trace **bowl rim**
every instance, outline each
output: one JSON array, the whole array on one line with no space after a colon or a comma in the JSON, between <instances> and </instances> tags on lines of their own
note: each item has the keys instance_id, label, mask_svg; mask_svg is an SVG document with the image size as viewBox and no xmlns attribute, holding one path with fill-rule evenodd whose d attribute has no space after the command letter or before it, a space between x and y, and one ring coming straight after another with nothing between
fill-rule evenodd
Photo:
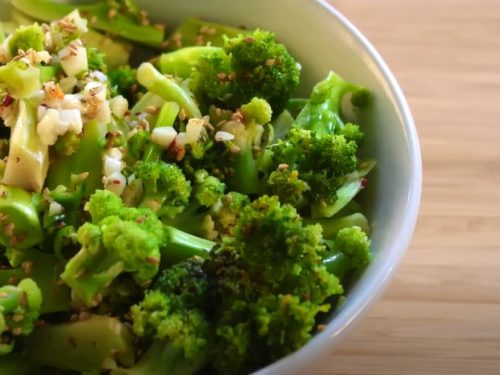
<instances>
[{"instance_id":1,"label":"bowl rim","mask_svg":"<svg viewBox=\"0 0 500 375\"><path fill-rule=\"evenodd\" d=\"M372 271L371 282L363 293L367 298L357 300L340 312L326 327L322 332L317 334L305 345L295 352L253 373L253 375L271 375L296 373L307 368L314 362L333 350L334 346L339 344L341 338L346 336L360 319L379 298L387 287L402 259L410 243L416 224L420 206L422 185L422 166L421 155L418 137L413 117L406 99L394 75L382 57L368 39L355 27L351 21L326 0L315 0L314 5L321 7L339 22L340 27L354 38L362 49L372 60L386 83L400 115L403 128L407 138L410 157L410 186L407 193L406 208L406 215L400 225L401 230L392 243L387 256L376 270Z\"/></svg>"}]
</instances>

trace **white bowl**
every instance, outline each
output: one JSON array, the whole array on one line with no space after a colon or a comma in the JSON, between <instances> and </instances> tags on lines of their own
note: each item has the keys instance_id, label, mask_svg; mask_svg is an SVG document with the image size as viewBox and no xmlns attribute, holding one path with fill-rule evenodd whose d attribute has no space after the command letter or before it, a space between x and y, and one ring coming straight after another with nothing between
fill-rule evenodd
<instances>
[{"instance_id":1,"label":"white bowl","mask_svg":"<svg viewBox=\"0 0 500 375\"><path fill-rule=\"evenodd\" d=\"M342 15L324 0L241 0L235 1L213 0L166 1L144 0L142 4L153 17L173 25L188 16L195 16L236 26L257 27L274 31L280 40L286 44L303 66L303 79L299 94L308 95L313 84L325 77L328 71L332 69L348 80L363 84L373 92L375 99L371 109L364 117L362 123L367 135L363 153L376 158L378 164L374 176L369 177L369 186L364 197L368 204L373 225L372 248L375 255L373 262L349 293L347 301L332 317L325 330L318 334L300 350L258 371L257 375L293 374L302 372L341 342L349 331L381 294L387 285L409 244L415 225L420 202L421 188L421 160L418 139L411 113L405 98L395 78L381 57L365 37Z\"/></svg>"}]
</instances>

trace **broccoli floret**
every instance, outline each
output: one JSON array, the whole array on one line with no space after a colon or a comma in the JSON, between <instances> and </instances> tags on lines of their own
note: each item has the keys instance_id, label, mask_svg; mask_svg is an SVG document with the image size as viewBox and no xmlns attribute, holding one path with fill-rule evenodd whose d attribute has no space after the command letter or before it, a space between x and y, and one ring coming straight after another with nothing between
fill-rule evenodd
<instances>
[{"instance_id":1,"label":"broccoli floret","mask_svg":"<svg viewBox=\"0 0 500 375\"><path fill-rule=\"evenodd\" d=\"M292 171L297 171L299 178L311 188L303 193L311 207L314 216L332 216L322 214L327 213L328 209L334 205L338 198L337 194L338 190L347 180L347 176L355 171L357 164L357 144L352 141L348 142L343 135L329 134L320 135L314 132L295 128L288 133L286 138L272 146L274 164L278 166L284 165ZM298 201L302 205L303 201Z\"/></svg>"},{"instance_id":2,"label":"broccoli floret","mask_svg":"<svg viewBox=\"0 0 500 375\"><path fill-rule=\"evenodd\" d=\"M320 82L314 87L309 101L300 112L296 119L296 125L301 128L314 131L319 135L332 133L341 134L345 134L347 139L354 135L354 140L358 140L361 136L359 130L354 129L351 124L348 129L344 129L345 127L342 110L342 101L345 95L351 94L351 103L356 107L363 107L369 102L370 94L366 88L353 84L344 80L335 73L330 72L326 79Z\"/></svg>"},{"instance_id":3,"label":"broccoli floret","mask_svg":"<svg viewBox=\"0 0 500 375\"><path fill-rule=\"evenodd\" d=\"M88 47L87 50L88 69L91 71L96 70L103 72L107 72L107 67L105 61L105 54L98 49L96 48Z\"/></svg>"},{"instance_id":4,"label":"broccoli floret","mask_svg":"<svg viewBox=\"0 0 500 375\"><path fill-rule=\"evenodd\" d=\"M23 279L17 286L7 285L0 287L0 356L12 352L14 344L12 336L28 336L33 330L36 322L40 314L40 309L42 302L42 297L41 292L36 283L30 279Z\"/></svg>"},{"instance_id":5,"label":"broccoli floret","mask_svg":"<svg viewBox=\"0 0 500 375\"><path fill-rule=\"evenodd\" d=\"M150 347L136 365L129 369L120 369L113 371L111 375L157 375L164 374L185 375L194 374L206 363L208 356L209 323L205 312L208 286L208 282L201 266L201 261L195 257L165 270L141 302L131 308L134 332L148 342L152 342Z\"/></svg>"},{"instance_id":6,"label":"broccoli floret","mask_svg":"<svg viewBox=\"0 0 500 375\"><path fill-rule=\"evenodd\" d=\"M54 146L55 151L61 156L66 157L74 154L78 151L80 144L81 139L80 136L72 131L68 131L63 136L59 136Z\"/></svg>"},{"instance_id":7,"label":"broccoli floret","mask_svg":"<svg viewBox=\"0 0 500 375\"><path fill-rule=\"evenodd\" d=\"M131 66L125 66L109 70L107 74L108 76L108 81L111 93L111 96L121 95L125 97L131 103L135 102L140 91L136 80L137 70L129 67Z\"/></svg>"},{"instance_id":8,"label":"broccoli floret","mask_svg":"<svg viewBox=\"0 0 500 375\"><path fill-rule=\"evenodd\" d=\"M284 45L276 42L274 34L266 31L257 30L247 35L242 34L232 38L226 38L223 49L202 54L192 76L191 86L199 101L207 107L212 104L226 108L235 109L248 102L254 97L260 97L269 102L275 115L281 113L290 97L298 85L300 77L300 70L296 61L290 54Z\"/></svg>"},{"instance_id":9,"label":"broccoli floret","mask_svg":"<svg viewBox=\"0 0 500 375\"><path fill-rule=\"evenodd\" d=\"M134 355L133 336L129 328L114 317L94 315L87 313L81 313L78 321L69 323L47 324L35 330L25 341L25 351L28 358L36 362L61 369L89 373L99 373L104 370L109 370L115 368L119 365L130 366L134 363Z\"/></svg>"},{"instance_id":10,"label":"broccoli floret","mask_svg":"<svg viewBox=\"0 0 500 375\"><path fill-rule=\"evenodd\" d=\"M226 237L212 252L205 265L211 284L212 305L214 310L215 328L213 355L215 368L221 373L242 373L254 370L299 348L311 337L315 327L315 316L330 309L326 299L344 292L338 280L320 263L327 250L322 243L321 229L318 225L305 226L295 209L289 205L280 205L277 197L262 196L243 209L236 222L232 237Z\"/></svg>"},{"instance_id":11,"label":"broccoli floret","mask_svg":"<svg viewBox=\"0 0 500 375\"><path fill-rule=\"evenodd\" d=\"M86 5L81 3L78 7L79 11L92 21L92 28L106 32L143 44L158 48L162 45L164 31L152 25L148 25L140 12L131 10L133 7L125 7L117 6L117 2L113 1L105 1ZM11 3L14 7L32 18L48 22L55 20L60 19L69 14L74 10L74 6L70 4L58 3L47 0L12 0Z\"/></svg>"},{"instance_id":12,"label":"broccoli floret","mask_svg":"<svg viewBox=\"0 0 500 375\"><path fill-rule=\"evenodd\" d=\"M308 202L304 194L311 189L308 183L299 178L299 174L297 170L290 170L286 167L281 169L279 168L271 173L267 182L267 186L266 190L269 195L274 195L278 196L281 202L290 204L299 209L303 207Z\"/></svg>"},{"instance_id":13,"label":"broccoli floret","mask_svg":"<svg viewBox=\"0 0 500 375\"><path fill-rule=\"evenodd\" d=\"M78 229L77 238L81 246L81 250L69 260L61 277L72 289L74 296L87 306L97 305L113 281L122 273L130 273L138 285L144 285L151 281L159 269L160 259L160 249L164 240L162 225L151 211L125 207L120 198L108 191L97 191L90 199L86 207L92 218L92 223L87 222Z\"/></svg>"},{"instance_id":14,"label":"broccoli floret","mask_svg":"<svg viewBox=\"0 0 500 375\"><path fill-rule=\"evenodd\" d=\"M363 214L358 212L355 212L341 217L314 219L304 219L304 223L309 224L320 224L323 230L323 236L325 240L334 240L340 230L344 228L355 226L359 227L365 233L369 234L370 228L367 218Z\"/></svg>"},{"instance_id":15,"label":"broccoli floret","mask_svg":"<svg viewBox=\"0 0 500 375\"><path fill-rule=\"evenodd\" d=\"M330 250L325 258L324 263L328 271L340 278L344 278L350 273L358 274L363 271L370 262L372 258L370 250L370 241L366 233L359 226L351 226L339 230L334 240L330 245Z\"/></svg>"},{"instance_id":16,"label":"broccoli floret","mask_svg":"<svg viewBox=\"0 0 500 375\"><path fill-rule=\"evenodd\" d=\"M29 26L21 26L14 32L9 40L9 46L10 52L12 56L16 56L19 50L26 51L32 49L35 51L40 51L44 50L44 42L45 38L44 33L42 29L37 23Z\"/></svg>"},{"instance_id":17,"label":"broccoli floret","mask_svg":"<svg viewBox=\"0 0 500 375\"><path fill-rule=\"evenodd\" d=\"M139 205L141 207L148 207L157 213L159 217L172 218L183 211L188 205L191 192L191 186L182 171L178 166L161 161L140 161L134 165L133 170L134 176L142 182L142 187L143 195Z\"/></svg>"},{"instance_id":18,"label":"broccoli floret","mask_svg":"<svg viewBox=\"0 0 500 375\"><path fill-rule=\"evenodd\" d=\"M40 69L25 62L20 60L12 60L5 65L0 67L0 88L6 88L10 96L16 99L27 99L34 95L41 87Z\"/></svg>"},{"instance_id":19,"label":"broccoli floret","mask_svg":"<svg viewBox=\"0 0 500 375\"><path fill-rule=\"evenodd\" d=\"M207 171L201 169L195 172L193 184L191 201L185 211L178 215L172 220L165 221L170 225L194 235L206 238L210 238L209 234L213 229L207 222L207 216L209 216L208 209L217 204L224 195L225 184L216 177L209 175Z\"/></svg>"}]
</instances>

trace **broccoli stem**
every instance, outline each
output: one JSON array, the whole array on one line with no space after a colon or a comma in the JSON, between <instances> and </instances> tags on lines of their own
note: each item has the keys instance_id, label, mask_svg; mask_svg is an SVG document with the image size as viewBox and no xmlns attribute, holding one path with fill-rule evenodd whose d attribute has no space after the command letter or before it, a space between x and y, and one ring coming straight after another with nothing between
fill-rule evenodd
<instances>
[{"instance_id":1,"label":"broccoli stem","mask_svg":"<svg viewBox=\"0 0 500 375\"><path fill-rule=\"evenodd\" d=\"M144 63L139 66L137 73L137 81L149 91L158 95L167 101L173 101L178 103L181 108L185 111L188 118L201 118L201 113L196 103L188 91L175 82L175 80L168 78L160 73L151 63Z\"/></svg>"},{"instance_id":2,"label":"broccoli stem","mask_svg":"<svg viewBox=\"0 0 500 375\"><path fill-rule=\"evenodd\" d=\"M320 224L323 229L323 238L330 240L334 239L338 232L342 229L347 227L356 226L360 227L365 233L369 233L369 226L367 218L363 214L359 213L355 213L353 214L339 218L324 218L315 220L313 219L305 219L303 224Z\"/></svg>"},{"instance_id":3,"label":"broccoli stem","mask_svg":"<svg viewBox=\"0 0 500 375\"><path fill-rule=\"evenodd\" d=\"M2 182L7 185L20 187L30 191L41 191L46 177L49 163L48 158L48 147L40 141L36 131L36 110L33 105L27 101L22 100L17 103L18 107L18 117L11 134L8 160L6 164L5 170Z\"/></svg>"},{"instance_id":4,"label":"broccoli stem","mask_svg":"<svg viewBox=\"0 0 500 375\"><path fill-rule=\"evenodd\" d=\"M112 371L110 375L162 375L166 374L173 375L189 375L197 373L203 367L206 362L206 357L204 354L193 361L186 360L183 351L175 348L167 342L155 341L153 343L136 365L129 369L117 369Z\"/></svg>"},{"instance_id":5,"label":"broccoli stem","mask_svg":"<svg viewBox=\"0 0 500 375\"><path fill-rule=\"evenodd\" d=\"M38 215L37 209L34 203L32 194L20 188L0 185L0 244L5 247L15 247L18 249L26 249L36 245L43 241L44 235Z\"/></svg>"},{"instance_id":6,"label":"broccoli stem","mask_svg":"<svg viewBox=\"0 0 500 375\"><path fill-rule=\"evenodd\" d=\"M34 362L29 360L20 353L12 353L5 356L0 356L0 374L11 375L26 375L41 374L42 370L40 365Z\"/></svg>"},{"instance_id":7,"label":"broccoli stem","mask_svg":"<svg viewBox=\"0 0 500 375\"><path fill-rule=\"evenodd\" d=\"M0 43L4 41L6 36L6 35L1 22L0 23Z\"/></svg>"},{"instance_id":8,"label":"broccoli stem","mask_svg":"<svg viewBox=\"0 0 500 375\"><path fill-rule=\"evenodd\" d=\"M198 256L202 258L207 258L211 249L215 246L214 242L189 234L171 226L165 226L165 231L167 239L166 244L161 251L161 258L166 261L169 265L181 262L194 256Z\"/></svg>"},{"instance_id":9,"label":"broccoli stem","mask_svg":"<svg viewBox=\"0 0 500 375\"><path fill-rule=\"evenodd\" d=\"M164 126L169 127L173 126L178 114L180 109L179 105L175 102L170 102L168 101L163 104L159 113L154 127L160 127ZM163 149L160 145L155 144L154 142L150 142L146 147L144 153L144 161L148 162L151 161L156 161L160 159Z\"/></svg>"},{"instance_id":10,"label":"broccoli stem","mask_svg":"<svg viewBox=\"0 0 500 375\"><path fill-rule=\"evenodd\" d=\"M276 117L272 122L274 132L273 143L280 139L284 139L289 130L291 129L294 122L294 118L288 110L284 110L281 114Z\"/></svg>"},{"instance_id":11,"label":"broccoli stem","mask_svg":"<svg viewBox=\"0 0 500 375\"><path fill-rule=\"evenodd\" d=\"M41 314L67 311L70 309L70 293L69 289L65 284L61 284L59 276L65 266L53 255L41 252L36 250L31 249L22 251L16 250L8 250L8 257L13 269L0 269L0 284L5 284L24 279L28 277L35 281L40 289L42 294L42 299Z\"/></svg>"},{"instance_id":12,"label":"broccoli stem","mask_svg":"<svg viewBox=\"0 0 500 375\"><path fill-rule=\"evenodd\" d=\"M328 256L324 258L323 263L326 268L328 272L334 275L340 279L338 280L342 280L349 271L352 268L348 259L343 253L339 252L331 252Z\"/></svg>"},{"instance_id":13,"label":"broccoli stem","mask_svg":"<svg viewBox=\"0 0 500 375\"><path fill-rule=\"evenodd\" d=\"M221 47L224 45L224 36L231 38L241 34L245 34L249 33L248 31L220 24L205 21L194 18L187 18L180 24L176 30L172 33L167 42L167 48L170 50L176 50L180 48L191 46L210 45L210 46Z\"/></svg>"},{"instance_id":14,"label":"broccoli stem","mask_svg":"<svg viewBox=\"0 0 500 375\"><path fill-rule=\"evenodd\" d=\"M160 71L164 74L170 74L185 79L190 77L194 68L197 64L200 58L204 55L219 49L221 47L203 46L195 46L191 47L187 47L168 53L161 54L158 64Z\"/></svg>"},{"instance_id":15,"label":"broccoli stem","mask_svg":"<svg viewBox=\"0 0 500 375\"><path fill-rule=\"evenodd\" d=\"M132 49L132 45L126 41L113 39L93 30L90 30L81 37L87 47L96 48L100 51L104 52L104 61L108 68L116 68L124 66L128 64Z\"/></svg>"},{"instance_id":16,"label":"broccoli stem","mask_svg":"<svg viewBox=\"0 0 500 375\"><path fill-rule=\"evenodd\" d=\"M86 5L79 4L78 8L82 15L84 15L90 20L93 28L106 32L140 43L153 47L159 48L163 41L164 31L153 26L139 24L139 22L118 12L113 18L109 17L111 8L108 2L97 2ZM54 20L61 19L74 10L74 5L70 4L57 3L49 0L10 0L13 7L33 18L44 21L49 22Z\"/></svg>"},{"instance_id":17,"label":"broccoli stem","mask_svg":"<svg viewBox=\"0 0 500 375\"><path fill-rule=\"evenodd\" d=\"M304 107L309 103L309 99L303 98L292 98L288 100L288 101L285 108L290 113L293 118L297 117Z\"/></svg>"},{"instance_id":18,"label":"broccoli stem","mask_svg":"<svg viewBox=\"0 0 500 375\"><path fill-rule=\"evenodd\" d=\"M63 369L83 372L98 371L115 368L117 363L126 366L131 366L134 362L133 337L128 328L117 319L105 316L91 315L88 319L75 322L52 325L46 325L38 329L26 339L26 351L27 357L38 363Z\"/></svg>"},{"instance_id":19,"label":"broccoli stem","mask_svg":"<svg viewBox=\"0 0 500 375\"><path fill-rule=\"evenodd\" d=\"M59 184L70 188L72 175L78 175L82 173L87 173L89 174L85 181L85 189L84 196L88 197L96 190L102 187L102 168L105 137L107 130L107 124L90 121L85 126L78 150L73 154L68 157L59 157L54 160L49 172L47 180L47 186L51 189L55 189Z\"/></svg>"},{"instance_id":20,"label":"broccoli stem","mask_svg":"<svg viewBox=\"0 0 500 375\"><path fill-rule=\"evenodd\" d=\"M240 154L236 156L232 165L234 172L228 182L230 189L244 194L253 194L262 190L262 185L259 179L257 163L254 157L251 145L249 145L244 149L242 150Z\"/></svg>"},{"instance_id":21,"label":"broccoli stem","mask_svg":"<svg viewBox=\"0 0 500 375\"><path fill-rule=\"evenodd\" d=\"M40 73L40 82L45 83L56 79L57 75L61 72L61 66L59 65L47 65L45 66L41 66L39 67Z\"/></svg>"}]
</instances>

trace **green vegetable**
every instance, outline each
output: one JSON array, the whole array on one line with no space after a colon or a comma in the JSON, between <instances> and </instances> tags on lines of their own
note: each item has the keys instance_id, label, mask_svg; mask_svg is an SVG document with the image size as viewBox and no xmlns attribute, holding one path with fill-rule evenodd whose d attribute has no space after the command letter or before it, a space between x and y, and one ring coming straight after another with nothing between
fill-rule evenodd
<instances>
[{"instance_id":1,"label":"green vegetable","mask_svg":"<svg viewBox=\"0 0 500 375\"><path fill-rule=\"evenodd\" d=\"M118 68L127 65L131 54L132 48L131 44L127 43L126 41L114 39L93 30L90 30L81 36L82 40L86 44L89 49L95 48L103 54L103 59L106 66L111 69Z\"/></svg>"},{"instance_id":2,"label":"green vegetable","mask_svg":"<svg viewBox=\"0 0 500 375\"><path fill-rule=\"evenodd\" d=\"M11 37L9 41L9 46L10 52L12 56L16 56L19 50L25 51L25 52L32 48L35 51L40 51L44 50L44 41L45 37L41 27L37 23L29 26L23 26L19 27Z\"/></svg>"},{"instance_id":3,"label":"green vegetable","mask_svg":"<svg viewBox=\"0 0 500 375\"><path fill-rule=\"evenodd\" d=\"M105 136L107 132L107 124L99 123L95 121L90 121L85 126L85 131L82 135L79 142L78 150L70 156L57 157L53 161L47 177L47 186L51 189L55 189L59 184L70 188L72 176L84 174L87 176L85 180L85 196L88 196L98 189L102 187L102 169L105 140Z\"/></svg>"},{"instance_id":4,"label":"green vegetable","mask_svg":"<svg viewBox=\"0 0 500 375\"><path fill-rule=\"evenodd\" d=\"M168 53L161 54L158 64L159 70L164 74L170 74L184 79L190 77L199 60L205 55L218 51L219 47L205 46L202 47L198 46L191 47L187 47Z\"/></svg>"},{"instance_id":5,"label":"green vegetable","mask_svg":"<svg viewBox=\"0 0 500 375\"><path fill-rule=\"evenodd\" d=\"M0 67L0 88L5 88L12 97L16 99L26 99L31 97L37 91L41 88L41 84L40 69L25 62L18 60L12 60L5 65Z\"/></svg>"},{"instance_id":6,"label":"green vegetable","mask_svg":"<svg viewBox=\"0 0 500 375\"><path fill-rule=\"evenodd\" d=\"M42 370L40 365L34 362L27 359L26 357L19 353L12 353L8 355L0 356L0 374L17 375L27 375L40 374Z\"/></svg>"},{"instance_id":7,"label":"green vegetable","mask_svg":"<svg viewBox=\"0 0 500 375\"><path fill-rule=\"evenodd\" d=\"M117 319L112 317L85 314L84 318L79 321L70 323L48 324L36 330L26 341L26 356L35 362L63 369L84 372L99 371L103 369L114 369L118 363L125 366L131 366L134 362L133 336L127 327Z\"/></svg>"},{"instance_id":8,"label":"green vegetable","mask_svg":"<svg viewBox=\"0 0 500 375\"><path fill-rule=\"evenodd\" d=\"M36 131L36 110L31 102L22 100L15 103L17 113L15 126L11 131L9 154L4 173L2 182L7 185L19 187L31 191L41 191L44 185L48 167L48 147L40 141Z\"/></svg>"},{"instance_id":9,"label":"green vegetable","mask_svg":"<svg viewBox=\"0 0 500 375\"><path fill-rule=\"evenodd\" d=\"M201 267L201 263L196 257L190 260L175 265L164 272L139 304L132 306L131 311L134 333L152 342L151 346L135 366L130 369L120 369L112 371L111 375L160 375L165 374L182 375L195 374L208 360L209 325L205 310L208 283Z\"/></svg>"},{"instance_id":10,"label":"green vegetable","mask_svg":"<svg viewBox=\"0 0 500 375\"><path fill-rule=\"evenodd\" d=\"M143 25L137 17L125 11L118 10L114 17L109 17L110 12L113 8L109 1L105 1L92 4L78 6L79 11L92 21L89 23L95 28L130 40L154 47L160 48L163 38L163 31L153 26ZM74 9L74 5L53 2L49 0L11 0L11 4L16 8L29 16L42 21L50 21L60 19L67 15Z\"/></svg>"},{"instance_id":11,"label":"green vegetable","mask_svg":"<svg viewBox=\"0 0 500 375\"><path fill-rule=\"evenodd\" d=\"M370 97L369 91L365 88L346 81L336 74L331 71L325 79L314 86L309 102L303 108L296 119L297 126L309 130L313 131L320 135L333 133L342 134L345 126L342 114L342 101L345 95L350 94L351 96L350 101L353 106L360 108L368 104ZM348 129L347 132L352 132L352 129Z\"/></svg>"},{"instance_id":12,"label":"green vegetable","mask_svg":"<svg viewBox=\"0 0 500 375\"><path fill-rule=\"evenodd\" d=\"M176 50L184 47L195 46L206 46L204 45L218 46L222 47L224 44L224 36L235 37L242 33L246 33L246 31L241 29L235 28L225 25L210 22L194 18L186 18L175 30L168 39L166 45L168 50Z\"/></svg>"},{"instance_id":13,"label":"green vegetable","mask_svg":"<svg viewBox=\"0 0 500 375\"><path fill-rule=\"evenodd\" d=\"M242 210L233 231L233 237L226 237L212 252L206 267L213 291L213 301L215 332L212 355L214 365L219 373L247 373L298 349L310 338L316 324L315 317L318 313L330 311L327 298L344 293L339 280L320 263L327 251L322 242L320 226L304 226L300 217L291 205L281 205L276 197L261 196Z\"/></svg>"},{"instance_id":14,"label":"green vegetable","mask_svg":"<svg viewBox=\"0 0 500 375\"><path fill-rule=\"evenodd\" d=\"M14 267L9 269L5 268L0 270L0 285L16 282L30 277L39 286L42 296L42 304L40 310L40 314L68 311L70 308L70 297L69 288L60 282L59 276L64 266L54 255L31 249L22 250L10 249L6 254L12 267Z\"/></svg>"},{"instance_id":15,"label":"green vegetable","mask_svg":"<svg viewBox=\"0 0 500 375\"><path fill-rule=\"evenodd\" d=\"M42 297L40 290L34 281L30 279L23 279L17 286L7 285L0 287L0 333L3 337L0 341L0 355L4 355L11 352L14 346L14 340L9 338L5 333L9 333L14 336L27 336L33 331L35 323L39 316Z\"/></svg>"},{"instance_id":16,"label":"green vegetable","mask_svg":"<svg viewBox=\"0 0 500 375\"><path fill-rule=\"evenodd\" d=\"M184 109L188 118L197 118L201 117L200 111L190 92L176 83L174 79L168 78L156 70L152 64L148 63L144 63L139 66L137 73L137 81L149 91L160 96L166 101L173 101L179 104L182 109Z\"/></svg>"},{"instance_id":17,"label":"green vegetable","mask_svg":"<svg viewBox=\"0 0 500 375\"><path fill-rule=\"evenodd\" d=\"M44 237L36 206L32 194L20 188L2 185L0 185L0 244L5 247L14 247L18 249L26 249L36 245L42 242Z\"/></svg>"}]
</instances>

